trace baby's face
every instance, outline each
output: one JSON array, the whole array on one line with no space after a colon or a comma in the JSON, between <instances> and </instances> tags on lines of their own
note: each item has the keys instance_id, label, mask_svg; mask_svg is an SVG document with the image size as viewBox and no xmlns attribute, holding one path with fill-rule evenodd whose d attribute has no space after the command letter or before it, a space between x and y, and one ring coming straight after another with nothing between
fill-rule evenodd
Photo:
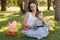
<instances>
[{"instance_id":1,"label":"baby's face","mask_svg":"<svg viewBox=\"0 0 60 40\"><path fill-rule=\"evenodd\" d=\"M38 17L40 20L42 18L40 14L39 13Z\"/></svg>"}]
</instances>

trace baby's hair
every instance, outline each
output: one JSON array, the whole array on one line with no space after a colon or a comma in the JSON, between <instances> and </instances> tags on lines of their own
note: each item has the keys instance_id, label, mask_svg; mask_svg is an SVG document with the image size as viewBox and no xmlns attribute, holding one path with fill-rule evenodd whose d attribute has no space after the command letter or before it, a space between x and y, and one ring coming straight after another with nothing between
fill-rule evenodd
<instances>
[{"instance_id":1,"label":"baby's hair","mask_svg":"<svg viewBox=\"0 0 60 40\"><path fill-rule=\"evenodd\" d=\"M41 12L37 12L36 15L37 18L38 16Z\"/></svg>"}]
</instances>

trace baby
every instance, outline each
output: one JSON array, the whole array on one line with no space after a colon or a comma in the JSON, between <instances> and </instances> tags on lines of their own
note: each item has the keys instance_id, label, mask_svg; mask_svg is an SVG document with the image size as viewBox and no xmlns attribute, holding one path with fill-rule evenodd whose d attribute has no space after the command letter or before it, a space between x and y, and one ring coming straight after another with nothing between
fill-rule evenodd
<instances>
[{"instance_id":1,"label":"baby","mask_svg":"<svg viewBox=\"0 0 60 40\"><path fill-rule=\"evenodd\" d=\"M41 13L39 13L36 15L37 19L35 20L35 24L34 28L35 30L39 28L40 27L45 27L45 25L46 25L44 21L43 16Z\"/></svg>"}]
</instances>

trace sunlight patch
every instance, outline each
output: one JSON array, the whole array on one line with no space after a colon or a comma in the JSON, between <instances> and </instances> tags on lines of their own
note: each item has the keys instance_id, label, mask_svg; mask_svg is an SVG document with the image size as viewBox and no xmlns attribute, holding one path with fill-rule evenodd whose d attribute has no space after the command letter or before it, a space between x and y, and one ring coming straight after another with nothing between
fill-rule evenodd
<instances>
[{"instance_id":1,"label":"sunlight patch","mask_svg":"<svg viewBox=\"0 0 60 40\"><path fill-rule=\"evenodd\" d=\"M9 27L4 27L0 29L0 32L3 32L9 29Z\"/></svg>"},{"instance_id":2,"label":"sunlight patch","mask_svg":"<svg viewBox=\"0 0 60 40\"><path fill-rule=\"evenodd\" d=\"M54 15L51 16L47 16L44 18L45 22L50 21L50 28L48 28L54 30L55 24Z\"/></svg>"},{"instance_id":3,"label":"sunlight patch","mask_svg":"<svg viewBox=\"0 0 60 40\"><path fill-rule=\"evenodd\" d=\"M58 29L60 28L58 27L54 27Z\"/></svg>"},{"instance_id":4,"label":"sunlight patch","mask_svg":"<svg viewBox=\"0 0 60 40\"><path fill-rule=\"evenodd\" d=\"M9 19L8 18L1 18L0 21L4 21Z\"/></svg>"},{"instance_id":5,"label":"sunlight patch","mask_svg":"<svg viewBox=\"0 0 60 40\"><path fill-rule=\"evenodd\" d=\"M48 16L44 17L44 20L50 20L51 18L54 19L54 15L50 16Z\"/></svg>"},{"instance_id":6,"label":"sunlight patch","mask_svg":"<svg viewBox=\"0 0 60 40\"><path fill-rule=\"evenodd\" d=\"M18 22L16 28L15 27L15 32L16 32L20 31L17 29L20 29L22 25L20 22Z\"/></svg>"}]
</instances>

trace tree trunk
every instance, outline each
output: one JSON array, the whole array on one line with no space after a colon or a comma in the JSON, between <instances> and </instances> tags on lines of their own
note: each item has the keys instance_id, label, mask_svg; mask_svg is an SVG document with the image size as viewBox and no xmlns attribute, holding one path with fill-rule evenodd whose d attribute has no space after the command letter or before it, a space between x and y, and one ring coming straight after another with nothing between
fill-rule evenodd
<instances>
[{"instance_id":1,"label":"tree trunk","mask_svg":"<svg viewBox=\"0 0 60 40\"><path fill-rule=\"evenodd\" d=\"M60 0L55 0L55 20L60 20Z\"/></svg>"},{"instance_id":2,"label":"tree trunk","mask_svg":"<svg viewBox=\"0 0 60 40\"><path fill-rule=\"evenodd\" d=\"M47 10L50 10L51 2L51 0L47 0L47 6L48 6Z\"/></svg>"},{"instance_id":3,"label":"tree trunk","mask_svg":"<svg viewBox=\"0 0 60 40\"><path fill-rule=\"evenodd\" d=\"M28 0L24 0L24 13L28 11Z\"/></svg>"},{"instance_id":4,"label":"tree trunk","mask_svg":"<svg viewBox=\"0 0 60 40\"><path fill-rule=\"evenodd\" d=\"M24 0L24 13L28 11L28 1L35 1L36 3L38 8L38 5L37 0Z\"/></svg>"},{"instance_id":5,"label":"tree trunk","mask_svg":"<svg viewBox=\"0 0 60 40\"><path fill-rule=\"evenodd\" d=\"M18 0L18 5L20 8L21 12L23 12L23 0Z\"/></svg>"},{"instance_id":6,"label":"tree trunk","mask_svg":"<svg viewBox=\"0 0 60 40\"><path fill-rule=\"evenodd\" d=\"M1 0L1 11L6 11L6 0Z\"/></svg>"},{"instance_id":7,"label":"tree trunk","mask_svg":"<svg viewBox=\"0 0 60 40\"><path fill-rule=\"evenodd\" d=\"M55 11L55 1L53 1L53 7Z\"/></svg>"}]
</instances>

